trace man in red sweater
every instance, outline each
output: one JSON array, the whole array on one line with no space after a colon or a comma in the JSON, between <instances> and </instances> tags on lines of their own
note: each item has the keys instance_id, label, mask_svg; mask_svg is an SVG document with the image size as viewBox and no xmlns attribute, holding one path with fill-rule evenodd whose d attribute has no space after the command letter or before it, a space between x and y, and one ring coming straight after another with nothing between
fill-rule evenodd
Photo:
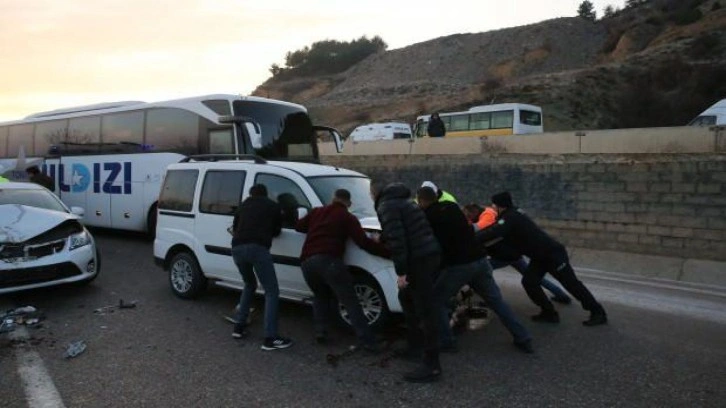
<instances>
[{"instance_id":1,"label":"man in red sweater","mask_svg":"<svg viewBox=\"0 0 726 408\"><path fill-rule=\"evenodd\" d=\"M314 294L313 307L316 342L321 343L327 342L327 332L328 318L334 297L344 305L362 348L374 352L380 350L364 315L355 292L353 279L343 259L347 241L349 237L366 252L383 257L388 257L389 253L385 246L367 237L357 218L347 210L351 205L350 191L343 189L337 189L330 205L312 209L311 212L297 222L295 230L307 234L301 253L302 269L305 281Z\"/></svg>"}]
</instances>

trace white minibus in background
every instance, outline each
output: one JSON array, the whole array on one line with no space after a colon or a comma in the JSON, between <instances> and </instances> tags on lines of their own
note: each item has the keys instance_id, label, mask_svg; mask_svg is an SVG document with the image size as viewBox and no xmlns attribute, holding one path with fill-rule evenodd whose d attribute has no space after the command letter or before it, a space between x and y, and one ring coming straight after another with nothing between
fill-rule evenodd
<instances>
[{"instance_id":1,"label":"white minibus in background","mask_svg":"<svg viewBox=\"0 0 726 408\"><path fill-rule=\"evenodd\" d=\"M372 123L359 126L354 129L349 136L349 139L355 142L401 139L411 139L412 133L410 125L404 122L388 122L384 123Z\"/></svg>"},{"instance_id":2,"label":"white minibus in background","mask_svg":"<svg viewBox=\"0 0 726 408\"><path fill-rule=\"evenodd\" d=\"M689 123L689 126L705 126L726 125L726 99L722 99L707 109Z\"/></svg>"}]
</instances>

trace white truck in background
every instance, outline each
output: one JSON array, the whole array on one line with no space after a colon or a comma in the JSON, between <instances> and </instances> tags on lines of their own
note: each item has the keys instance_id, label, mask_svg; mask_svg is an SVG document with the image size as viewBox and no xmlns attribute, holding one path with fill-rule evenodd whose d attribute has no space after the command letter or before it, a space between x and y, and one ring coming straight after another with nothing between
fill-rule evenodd
<instances>
[{"instance_id":1,"label":"white truck in background","mask_svg":"<svg viewBox=\"0 0 726 408\"><path fill-rule=\"evenodd\" d=\"M689 123L689 126L709 126L726 125L726 99L722 99L704 111L697 117Z\"/></svg>"},{"instance_id":2,"label":"white truck in background","mask_svg":"<svg viewBox=\"0 0 726 408\"><path fill-rule=\"evenodd\" d=\"M353 130L349 136L349 139L355 142L401 139L412 139L412 131L410 125L404 122L386 122L384 123L372 123L358 126Z\"/></svg>"}]
</instances>

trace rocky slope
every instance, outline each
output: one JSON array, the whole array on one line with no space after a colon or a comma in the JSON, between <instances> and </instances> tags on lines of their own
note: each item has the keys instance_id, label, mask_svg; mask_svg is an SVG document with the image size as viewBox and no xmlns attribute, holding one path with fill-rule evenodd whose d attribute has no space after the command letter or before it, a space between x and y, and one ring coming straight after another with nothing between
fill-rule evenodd
<instances>
[{"instance_id":1,"label":"rocky slope","mask_svg":"<svg viewBox=\"0 0 726 408\"><path fill-rule=\"evenodd\" d=\"M682 125L714 101L726 97L726 0L652 0L644 5L622 11L614 16L594 22L579 18L561 18L530 25L474 34L452 35L373 55L340 74L282 80L272 78L257 88L255 95L298 102L307 106L317 122L331 124L346 132L361 123L390 119L413 121L416 115L437 111L451 111L494 102L517 102L538 104L544 108L546 130Z\"/></svg>"}]
</instances>

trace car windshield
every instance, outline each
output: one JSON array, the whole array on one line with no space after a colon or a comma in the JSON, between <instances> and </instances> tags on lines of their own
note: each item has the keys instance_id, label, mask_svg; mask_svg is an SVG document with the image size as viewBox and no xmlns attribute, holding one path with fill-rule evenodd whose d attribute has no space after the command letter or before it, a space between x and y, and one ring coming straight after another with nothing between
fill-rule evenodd
<instances>
[{"instance_id":1,"label":"car windshield","mask_svg":"<svg viewBox=\"0 0 726 408\"><path fill-rule=\"evenodd\" d=\"M311 177L307 179L311 185L323 204L330 204L334 193L338 189L345 189L350 192L352 204L350 210L351 213L360 219L368 217L376 217L373 200L370 196L370 180L364 177L346 176L330 176L328 177Z\"/></svg>"},{"instance_id":2,"label":"car windshield","mask_svg":"<svg viewBox=\"0 0 726 408\"><path fill-rule=\"evenodd\" d=\"M53 194L45 190L37 189L4 189L0 186L0 204L17 204L52 210L56 211L67 212L66 208L61 203Z\"/></svg>"}]
</instances>

